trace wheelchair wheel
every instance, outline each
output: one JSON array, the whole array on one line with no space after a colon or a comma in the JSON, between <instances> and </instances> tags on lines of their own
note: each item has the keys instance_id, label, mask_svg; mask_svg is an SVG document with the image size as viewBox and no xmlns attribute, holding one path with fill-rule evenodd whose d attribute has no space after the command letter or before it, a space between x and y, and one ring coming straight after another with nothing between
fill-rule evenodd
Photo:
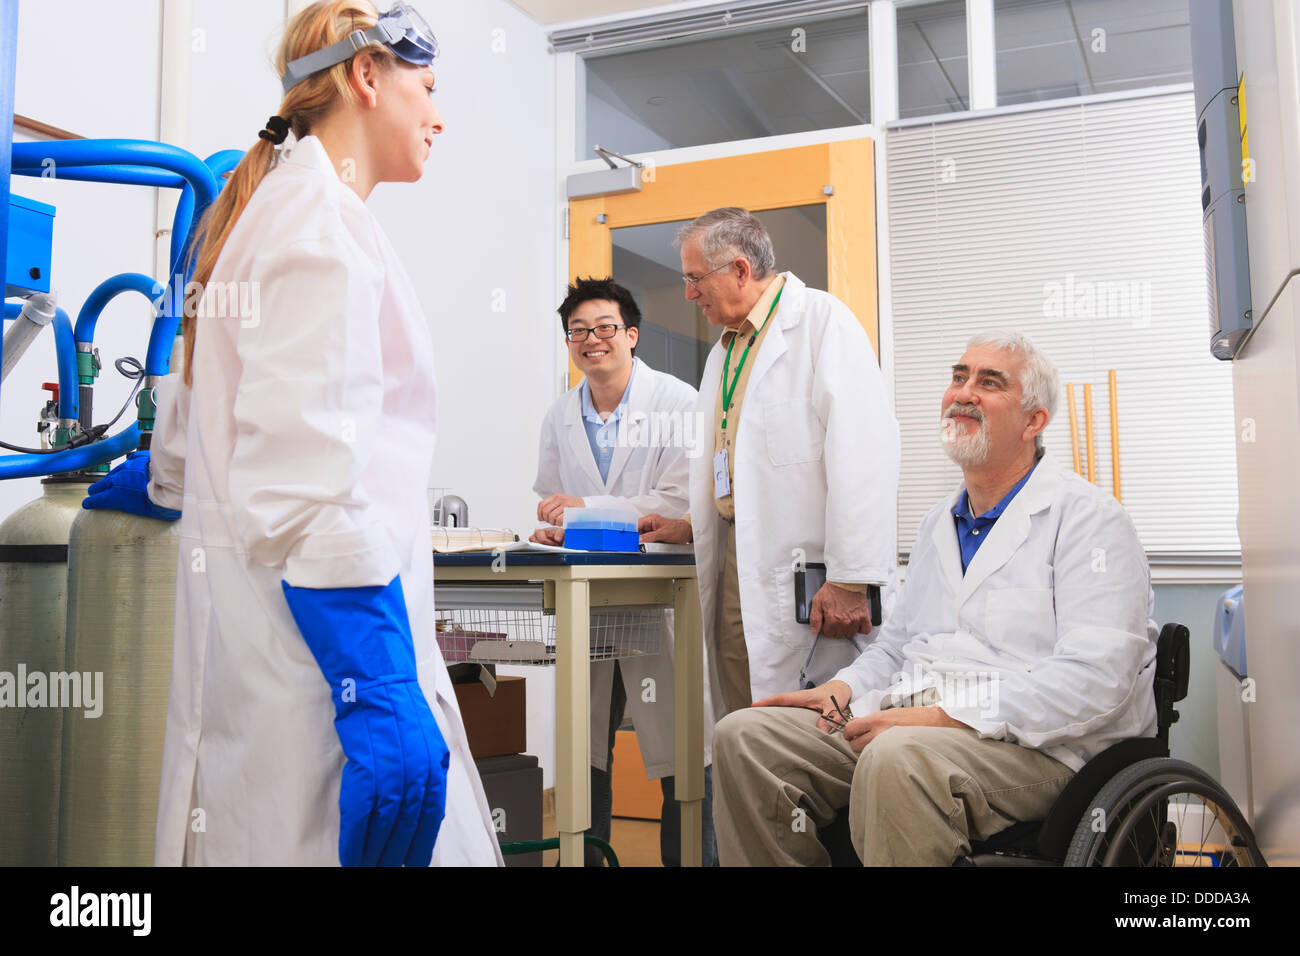
<instances>
[{"instance_id":1,"label":"wheelchair wheel","mask_svg":"<svg viewBox=\"0 0 1300 956\"><path fill-rule=\"evenodd\" d=\"M1232 799L1211 776L1188 762L1168 758L1145 759L1122 770L1099 791L1077 827L1065 859L1064 866L1140 866L1147 867L1198 866L1267 866L1251 829Z\"/></svg>"}]
</instances>

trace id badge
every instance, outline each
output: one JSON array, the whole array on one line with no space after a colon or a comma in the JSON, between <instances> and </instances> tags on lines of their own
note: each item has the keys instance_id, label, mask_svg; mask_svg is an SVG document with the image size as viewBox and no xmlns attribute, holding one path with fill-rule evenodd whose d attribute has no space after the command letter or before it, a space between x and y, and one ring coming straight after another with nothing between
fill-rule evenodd
<instances>
[{"instance_id":1,"label":"id badge","mask_svg":"<svg viewBox=\"0 0 1300 956\"><path fill-rule=\"evenodd\" d=\"M723 448L714 455L713 462L715 493L715 498L721 498L731 495L727 449Z\"/></svg>"}]
</instances>

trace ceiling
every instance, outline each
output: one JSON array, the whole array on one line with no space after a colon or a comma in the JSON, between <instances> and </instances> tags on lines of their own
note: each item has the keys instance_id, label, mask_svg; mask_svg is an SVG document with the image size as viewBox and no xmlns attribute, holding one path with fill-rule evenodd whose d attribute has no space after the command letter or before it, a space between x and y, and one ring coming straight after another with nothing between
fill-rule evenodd
<instances>
[{"instance_id":1,"label":"ceiling","mask_svg":"<svg viewBox=\"0 0 1300 956\"><path fill-rule=\"evenodd\" d=\"M544 26L575 20L621 13L630 13L671 4L676 0L660 0L648 3L643 0L507 0L513 5Z\"/></svg>"},{"instance_id":2,"label":"ceiling","mask_svg":"<svg viewBox=\"0 0 1300 956\"><path fill-rule=\"evenodd\" d=\"M588 159L596 142L626 154L870 123L868 16L860 11L665 42L644 44L583 57L586 93L574 155ZM994 0L999 105L1006 105L1191 81L1187 0ZM969 97L965 0L898 5L899 117L905 119L968 109ZM510 0L518 8L546 27L583 18L635 13L672 5L668 0ZM798 49L793 48L791 22L807 33Z\"/></svg>"},{"instance_id":3,"label":"ceiling","mask_svg":"<svg viewBox=\"0 0 1300 956\"><path fill-rule=\"evenodd\" d=\"M1191 81L1188 0L1068 0L1064 3L1039 0L995 0L999 104L1004 105Z\"/></svg>"},{"instance_id":4,"label":"ceiling","mask_svg":"<svg viewBox=\"0 0 1300 956\"><path fill-rule=\"evenodd\" d=\"M868 16L861 11L614 50L583 57L586 93L576 155L587 159L595 142L626 154L862 124L870 121ZM1187 0L995 0L998 102L1004 105L1191 82ZM965 0L898 6L899 118L935 115L969 108ZM792 23L801 28L800 44L794 49Z\"/></svg>"},{"instance_id":5,"label":"ceiling","mask_svg":"<svg viewBox=\"0 0 1300 956\"><path fill-rule=\"evenodd\" d=\"M790 23L717 34L585 58L587 142L580 143L578 155L589 156L591 144L598 142L621 152L642 152L674 146L733 141L810 130L856 125L869 122L868 18L864 12L798 20L799 35L793 35Z\"/></svg>"}]
</instances>

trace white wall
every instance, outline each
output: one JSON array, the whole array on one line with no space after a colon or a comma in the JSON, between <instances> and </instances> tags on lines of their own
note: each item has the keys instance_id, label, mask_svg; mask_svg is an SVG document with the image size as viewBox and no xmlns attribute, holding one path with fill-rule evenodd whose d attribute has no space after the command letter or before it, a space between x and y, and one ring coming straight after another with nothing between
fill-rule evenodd
<instances>
[{"instance_id":1,"label":"white wall","mask_svg":"<svg viewBox=\"0 0 1300 956\"><path fill-rule=\"evenodd\" d=\"M279 105L282 91L272 63L284 26L284 4L275 0L192 0L191 87L190 142L181 145L203 158L221 149L247 149L257 141L257 133Z\"/></svg>"},{"instance_id":2,"label":"white wall","mask_svg":"<svg viewBox=\"0 0 1300 956\"><path fill-rule=\"evenodd\" d=\"M435 65L439 93L434 97L447 126L435 142L424 179L416 185L380 184L370 202L411 274L432 324L440 389L439 444L432 482L467 499L472 524L535 528L534 480L539 425L554 391L555 333L553 311L560 299L552 268L560 229L559 211L552 199L555 186L554 71L542 29L502 0L471 4L443 2L422 4L443 51Z\"/></svg>"},{"instance_id":3,"label":"white wall","mask_svg":"<svg viewBox=\"0 0 1300 956\"><path fill-rule=\"evenodd\" d=\"M465 3L416 0L439 40L437 105L446 123L419 184L381 184L369 202L415 283L433 330L439 388L439 443L430 485L444 486L468 500L473 523L527 531L536 525L533 485L540 420L558 391L554 309L562 296L555 269L560 241L560 207L556 200L555 70L542 28L502 0ZM90 137L158 138L161 0L66 0L62 4L21 3L16 111ZM270 60L282 28L284 4L267 0L192 0L192 91L188 149L203 157L221 148L248 148L281 99ZM18 193L57 205L53 281L71 315L98 281L121 271L153 272L154 189L14 178ZM96 390L97 422L110 418L129 392L129 383L112 369L112 360L126 353L144 359L151 313L147 301L124 297L105 310L96 339L107 367ZM38 385L56 378L51 336L35 344L0 392L0 439L35 445L34 424L43 398ZM529 751L541 756L551 786L553 755L553 681L550 672L529 668ZM0 519L41 493L36 479L0 482ZM34 51L58 51L42 59Z\"/></svg>"}]
</instances>

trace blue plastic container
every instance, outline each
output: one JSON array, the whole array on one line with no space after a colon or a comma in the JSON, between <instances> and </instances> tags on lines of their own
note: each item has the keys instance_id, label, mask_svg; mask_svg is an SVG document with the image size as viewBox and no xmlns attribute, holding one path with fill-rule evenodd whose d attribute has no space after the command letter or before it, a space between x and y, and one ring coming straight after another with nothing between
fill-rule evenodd
<instances>
[{"instance_id":1,"label":"blue plastic container","mask_svg":"<svg viewBox=\"0 0 1300 956\"><path fill-rule=\"evenodd\" d=\"M639 550L639 536L637 532L638 515L634 510L623 508L599 508L579 507L564 509L564 543L566 547L583 550L613 552L634 552Z\"/></svg>"},{"instance_id":2,"label":"blue plastic container","mask_svg":"<svg viewBox=\"0 0 1300 956\"><path fill-rule=\"evenodd\" d=\"M625 524L617 522L591 522L565 527L564 546L570 548L596 551L617 552L639 552L639 535L635 528L628 529Z\"/></svg>"}]
</instances>

